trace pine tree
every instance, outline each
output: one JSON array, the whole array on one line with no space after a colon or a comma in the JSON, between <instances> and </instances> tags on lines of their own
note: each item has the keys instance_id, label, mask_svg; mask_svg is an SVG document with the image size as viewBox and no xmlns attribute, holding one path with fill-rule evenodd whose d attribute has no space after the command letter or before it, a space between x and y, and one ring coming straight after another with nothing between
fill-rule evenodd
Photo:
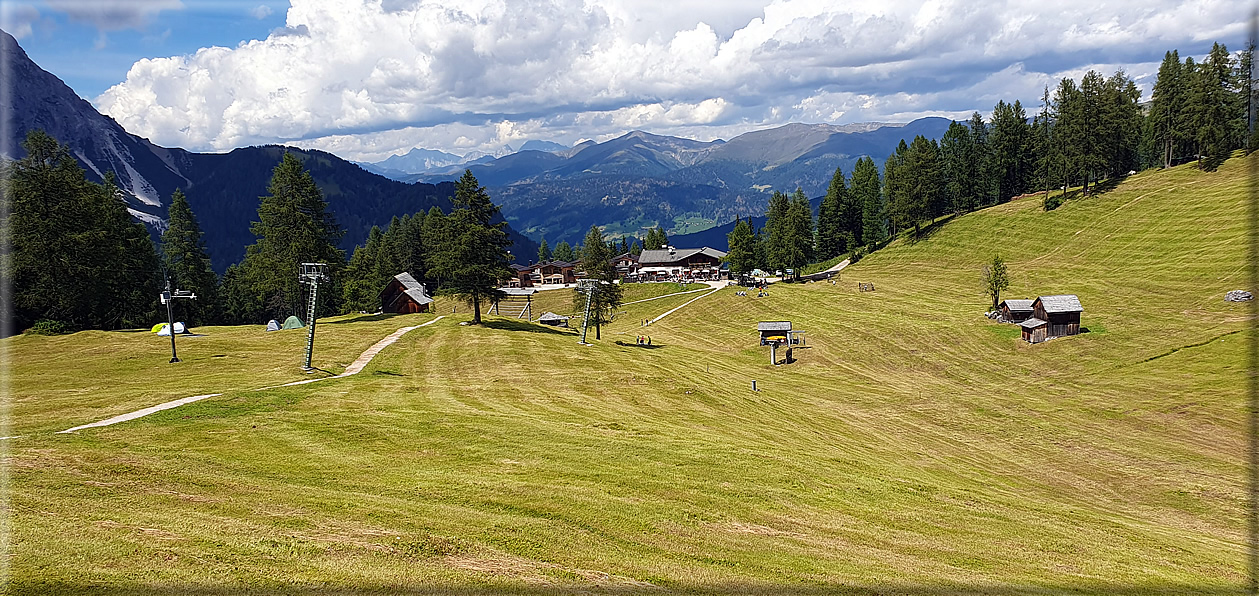
<instances>
[{"instance_id":1,"label":"pine tree","mask_svg":"<svg viewBox=\"0 0 1259 596\"><path fill-rule=\"evenodd\" d=\"M939 205L940 187L940 173L938 159L938 148L933 140L929 140L921 135L917 135L906 152L902 169L897 175L904 175L905 192L900 209L904 227L914 226L915 236L920 234L922 222L931 218L934 214L933 206Z\"/></svg>"},{"instance_id":2,"label":"pine tree","mask_svg":"<svg viewBox=\"0 0 1259 596\"><path fill-rule=\"evenodd\" d=\"M195 326L218 322L220 318L218 292L218 279L213 270L202 239L202 234L195 216L182 191L177 189L172 195L168 213L167 227L161 237L164 266L174 287L183 290L190 290L197 296L195 300L183 300L178 303L178 308L187 324Z\"/></svg>"},{"instance_id":3,"label":"pine tree","mask_svg":"<svg viewBox=\"0 0 1259 596\"><path fill-rule=\"evenodd\" d=\"M429 210L421 223L421 242L425 249L423 254L422 261L425 272L423 278L416 278L428 280L430 289L434 291L440 290L440 281L430 272L437 257L437 248L450 240L447 224L447 217L439 207L433 206Z\"/></svg>"},{"instance_id":4,"label":"pine tree","mask_svg":"<svg viewBox=\"0 0 1259 596\"><path fill-rule=\"evenodd\" d=\"M274 170L268 189L269 195L261 197L258 212L259 220L251 225L251 231L258 240L248 247L238 273L240 280L257 299L249 303L261 304L261 311L242 313L246 320L241 322L256 322L270 318L282 319L291 314L303 313L302 292L297 276L299 263L320 262L328 264L334 280L344 264L344 254L335 246L344 233L329 211L320 191L297 157L287 151ZM320 312L336 311L341 292L336 283L321 294Z\"/></svg>"},{"instance_id":5,"label":"pine tree","mask_svg":"<svg viewBox=\"0 0 1259 596\"><path fill-rule=\"evenodd\" d=\"M843 211L848 205L848 194L841 168L836 168L826 194L819 207L817 229L817 251L820 260L828 260L847 251L850 244L856 244L856 240L849 235L845 235L845 215Z\"/></svg>"},{"instance_id":6,"label":"pine tree","mask_svg":"<svg viewBox=\"0 0 1259 596\"><path fill-rule=\"evenodd\" d=\"M442 280L442 292L460 298L473 307L474 316L471 324L481 324L481 302L501 299L500 281L510 276L508 248L512 242L505 231L506 221L494 222L500 211L469 169L455 184L454 210L446 221L446 240L433 248L434 258L429 272Z\"/></svg>"},{"instance_id":7,"label":"pine tree","mask_svg":"<svg viewBox=\"0 0 1259 596\"><path fill-rule=\"evenodd\" d=\"M789 229L787 221L790 202L787 195L775 190L771 195L767 209L767 218L764 230L765 236L764 240L765 262L771 269L780 269L790 266L785 264L788 259L789 244L787 239L789 234Z\"/></svg>"},{"instance_id":8,"label":"pine tree","mask_svg":"<svg viewBox=\"0 0 1259 596\"><path fill-rule=\"evenodd\" d=\"M576 253L567 241L560 241L556 246L553 252L553 259L558 261L571 262L576 261Z\"/></svg>"},{"instance_id":9,"label":"pine tree","mask_svg":"<svg viewBox=\"0 0 1259 596\"><path fill-rule=\"evenodd\" d=\"M1027 177L1028 165L1028 150L1031 140L1031 130L1026 120L1026 115L1020 103L1016 100L1013 104L1007 104L1003 101L999 101L993 112L990 139L993 170L997 187L996 195L998 202L1004 202L1024 191Z\"/></svg>"},{"instance_id":10,"label":"pine tree","mask_svg":"<svg viewBox=\"0 0 1259 596\"><path fill-rule=\"evenodd\" d=\"M384 234L377 225L370 229L366 244L356 248L344 273L344 282L342 286L344 312L375 312L378 306L379 292L385 288L380 278L378 264L383 242Z\"/></svg>"},{"instance_id":11,"label":"pine tree","mask_svg":"<svg viewBox=\"0 0 1259 596\"><path fill-rule=\"evenodd\" d=\"M727 234L729 249L726 259L732 274L747 274L758 266L757 258L756 235L750 220L739 219L731 232Z\"/></svg>"},{"instance_id":12,"label":"pine tree","mask_svg":"<svg viewBox=\"0 0 1259 596\"><path fill-rule=\"evenodd\" d=\"M991 205L995 202L997 189L995 169L992 149L990 145L990 130L979 112L974 112L967 124L971 136L973 152L969 162L973 164L972 176L973 194L974 199L973 204L975 208Z\"/></svg>"},{"instance_id":13,"label":"pine tree","mask_svg":"<svg viewBox=\"0 0 1259 596\"><path fill-rule=\"evenodd\" d=\"M1149 116L1153 142L1159 149L1163 168L1174 166L1178 155L1178 146L1185 141L1184 125L1183 118L1187 93L1186 82L1181 61L1176 50L1167 52L1159 68L1153 88L1149 110Z\"/></svg>"},{"instance_id":14,"label":"pine tree","mask_svg":"<svg viewBox=\"0 0 1259 596\"><path fill-rule=\"evenodd\" d=\"M543 238L540 243L537 258L537 263L546 262L552 260L552 254L545 238Z\"/></svg>"},{"instance_id":15,"label":"pine tree","mask_svg":"<svg viewBox=\"0 0 1259 596\"><path fill-rule=\"evenodd\" d=\"M1233 99L1230 88L1233 68L1231 59L1224 45L1216 43L1207 57L1195 70L1189 102L1196 134L1200 167L1207 171L1213 171L1223 163L1231 149L1229 130L1231 122L1230 109Z\"/></svg>"},{"instance_id":16,"label":"pine tree","mask_svg":"<svg viewBox=\"0 0 1259 596\"><path fill-rule=\"evenodd\" d=\"M884 223L885 217L878 168L872 158L867 156L858 160L854 167L851 192L855 200L862 205L862 241L872 249L886 240L887 235Z\"/></svg>"},{"instance_id":17,"label":"pine tree","mask_svg":"<svg viewBox=\"0 0 1259 596\"><path fill-rule=\"evenodd\" d=\"M590 318L589 323L595 326L596 340L601 339L600 332L602 325L611 322L613 315L622 302L622 287L614 281L619 277L610 260L615 257L603 237L602 231L596 226L592 225L585 238L581 266L586 275L586 279L596 280L600 282L590 299ZM586 301L586 295L580 292L574 292L573 299L574 310L584 312Z\"/></svg>"},{"instance_id":18,"label":"pine tree","mask_svg":"<svg viewBox=\"0 0 1259 596\"><path fill-rule=\"evenodd\" d=\"M784 270L788 268L797 270L814 260L814 224L810 201L801 189L797 188L789 200L784 223L780 231L782 237L780 241L779 264Z\"/></svg>"},{"instance_id":19,"label":"pine tree","mask_svg":"<svg viewBox=\"0 0 1259 596\"><path fill-rule=\"evenodd\" d=\"M2 191L9 218L4 223L10 237L10 257L2 274L12 283L11 303L1 305L12 313L15 327L22 330L41 319L57 320L73 329L107 329L148 324L156 314L157 295L160 288L160 263L147 230L130 216L109 172L104 185L89 182L67 148L41 130L31 130L23 144L27 157L4 165Z\"/></svg>"},{"instance_id":20,"label":"pine tree","mask_svg":"<svg viewBox=\"0 0 1259 596\"><path fill-rule=\"evenodd\" d=\"M883 177L885 204L885 213L891 227L890 232L894 236L907 227L909 198L908 175L904 170L908 146L902 138L894 152L885 160Z\"/></svg>"},{"instance_id":21,"label":"pine tree","mask_svg":"<svg viewBox=\"0 0 1259 596\"><path fill-rule=\"evenodd\" d=\"M974 208L972 172L973 168L970 160L974 150L968 126L953 121L940 140L940 153L941 179L946 203L954 214L966 213Z\"/></svg>"},{"instance_id":22,"label":"pine tree","mask_svg":"<svg viewBox=\"0 0 1259 596\"><path fill-rule=\"evenodd\" d=\"M668 238L664 228L659 226L649 230L646 238L644 242L644 248L647 250L658 250L668 246Z\"/></svg>"}]
</instances>

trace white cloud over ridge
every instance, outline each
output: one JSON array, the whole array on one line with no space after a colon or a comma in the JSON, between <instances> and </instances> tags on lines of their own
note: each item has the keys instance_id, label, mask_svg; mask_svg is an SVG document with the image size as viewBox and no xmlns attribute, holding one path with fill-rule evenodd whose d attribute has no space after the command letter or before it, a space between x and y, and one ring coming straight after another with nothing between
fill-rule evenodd
<instances>
[{"instance_id":1,"label":"white cloud over ridge","mask_svg":"<svg viewBox=\"0 0 1259 596\"><path fill-rule=\"evenodd\" d=\"M1202 41L1242 39L1244 18L1225 0L1167 1L1119 6L1076 0L975 5L947 0L839 3L823 0L777 0L767 5L747 0L718 3L676 0L653 7L633 0L292 0L284 28L233 48L207 47L192 55L140 60L123 81L98 97L95 104L129 130L161 144L200 150L225 150L244 145L279 141L326 149L351 158L375 160L417 146L461 152L537 138L572 142L580 138L606 138L634 128L708 139L789 121L834 122L906 119L923 114L958 115L990 108L998 98L1032 101L1057 77L1096 65L1123 65L1134 75L1171 49Z\"/></svg>"}]
</instances>

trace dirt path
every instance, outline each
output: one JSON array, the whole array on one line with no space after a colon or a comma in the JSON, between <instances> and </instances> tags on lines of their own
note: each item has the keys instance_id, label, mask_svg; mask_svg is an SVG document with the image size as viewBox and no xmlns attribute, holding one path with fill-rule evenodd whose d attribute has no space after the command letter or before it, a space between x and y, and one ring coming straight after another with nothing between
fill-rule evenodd
<instances>
[{"instance_id":1,"label":"dirt path","mask_svg":"<svg viewBox=\"0 0 1259 596\"><path fill-rule=\"evenodd\" d=\"M708 284L711 289L705 293L674 308L650 320L649 325L654 324L662 319L675 312L696 301L719 291L723 288L727 286L727 282L711 282L703 282Z\"/></svg>"},{"instance_id":2,"label":"dirt path","mask_svg":"<svg viewBox=\"0 0 1259 596\"><path fill-rule=\"evenodd\" d=\"M343 373L334 376L303 380L256 389L256 391L306 384L351 376L360 372L378 353L410 331L435 323L445 317L439 316L420 325L401 328L377 342L360 355ZM170 409L212 397L223 395L222 393L211 393L174 400L96 422L78 426L58 432L58 434L71 433L86 429L107 426L140 418L150 414Z\"/></svg>"}]
</instances>

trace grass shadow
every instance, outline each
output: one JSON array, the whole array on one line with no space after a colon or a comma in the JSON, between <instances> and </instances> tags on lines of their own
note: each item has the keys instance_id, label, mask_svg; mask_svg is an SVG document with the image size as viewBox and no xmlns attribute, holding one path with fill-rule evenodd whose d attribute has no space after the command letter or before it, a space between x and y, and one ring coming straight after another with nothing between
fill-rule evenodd
<instances>
[{"instance_id":1,"label":"grass shadow","mask_svg":"<svg viewBox=\"0 0 1259 596\"><path fill-rule=\"evenodd\" d=\"M903 234L908 244L912 245L922 241L925 241L935 234L946 224L953 220L957 214L947 214L918 229L916 234L912 231L907 231Z\"/></svg>"},{"instance_id":2,"label":"grass shadow","mask_svg":"<svg viewBox=\"0 0 1259 596\"><path fill-rule=\"evenodd\" d=\"M321 320L317 321L317 325L332 325L352 323L372 322L385 320L402 315L394 313L378 313L374 314L366 314L334 321L330 320L326 321Z\"/></svg>"},{"instance_id":3,"label":"grass shadow","mask_svg":"<svg viewBox=\"0 0 1259 596\"><path fill-rule=\"evenodd\" d=\"M645 344L631 344L618 339L615 344L619 346L646 349L650 350L659 349L665 347L664 344L654 343L649 345Z\"/></svg>"},{"instance_id":4,"label":"grass shadow","mask_svg":"<svg viewBox=\"0 0 1259 596\"><path fill-rule=\"evenodd\" d=\"M533 323L518 320L504 319L495 319L483 318L481 325L487 328L500 330L567 335L573 335L577 332L569 328L563 328L551 327Z\"/></svg>"}]
</instances>

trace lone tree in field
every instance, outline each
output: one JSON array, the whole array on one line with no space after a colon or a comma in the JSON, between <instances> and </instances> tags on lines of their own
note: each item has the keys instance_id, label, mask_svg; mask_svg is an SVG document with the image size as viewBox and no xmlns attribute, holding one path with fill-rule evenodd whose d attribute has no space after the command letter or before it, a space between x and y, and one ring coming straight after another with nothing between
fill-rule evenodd
<instances>
[{"instance_id":1,"label":"lone tree in field","mask_svg":"<svg viewBox=\"0 0 1259 596\"><path fill-rule=\"evenodd\" d=\"M1000 296L1001 292L1009 287L1009 280L1006 266L1002 258L998 255L993 257L992 262L984 266L983 273L983 279L987 293L991 299L991 310L997 310L1000 300Z\"/></svg>"},{"instance_id":2,"label":"lone tree in field","mask_svg":"<svg viewBox=\"0 0 1259 596\"><path fill-rule=\"evenodd\" d=\"M436 248L430 273L442 281L441 293L456 296L474 308L473 324L481 324L480 302L499 299L504 294L498 288L499 282L510 276L507 248L512 244L505 231L506 221L492 222L501 210L491 200L488 194L468 169L455 185L454 210L446 220L445 241Z\"/></svg>"},{"instance_id":3,"label":"lone tree in field","mask_svg":"<svg viewBox=\"0 0 1259 596\"><path fill-rule=\"evenodd\" d=\"M583 247L581 265L587 279L600 281L591 300L590 317L589 323L594 325L596 330L596 340L601 339L600 334L601 325L611 322L613 312L620 307L622 300L622 287L613 282L619 277L610 260L615 256L604 240L602 232L598 227L593 225L586 236ZM575 311L584 311L587 296L580 292L574 292L573 305Z\"/></svg>"}]
</instances>

